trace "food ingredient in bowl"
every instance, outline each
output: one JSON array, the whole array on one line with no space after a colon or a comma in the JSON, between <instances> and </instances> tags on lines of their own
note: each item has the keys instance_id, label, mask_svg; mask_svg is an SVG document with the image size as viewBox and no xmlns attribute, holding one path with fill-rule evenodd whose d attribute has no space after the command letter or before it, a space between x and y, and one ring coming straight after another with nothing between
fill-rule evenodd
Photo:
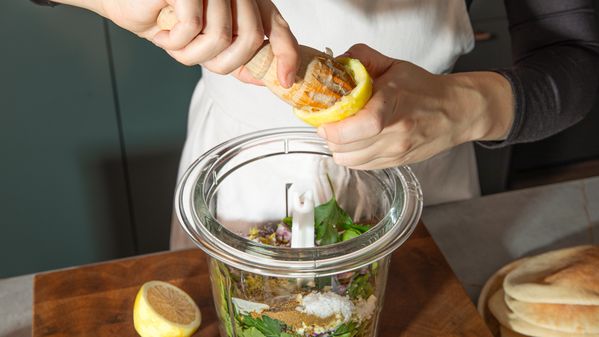
<instances>
[{"instance_id":1,"label":"food ingredient in bowl","mask_svg":"<svg viewBox=\"0 0 599 337\"><path fill-rule=\"evenodd\" d=\"M270 277L240 270L215 261L211 264L211 273L215 289L219 289L215 296L219 315L225 324L225 329L229 337L233 337L233 330L239 337L363 337L372 335L378 302L376 292L378 285L379 262L351 271L331 276L299 279ZM316 247L353 239L368 231L371 226L366 224L356 224L346 211L341 209L334 194L329 201L314 208L314 212L309 212L314 219L314 235L310 236ZM290 247L294 234L292 230L298 223L290 216L279 221L262 225L248 229L247 238L265 245L284 247Z\"/></svg>"},{"instance_id":2,"label":"food ingredient in bowl","mask_svg":"<svg viewBox=\"0 0 599 337\"><path fill-rule=\"evenodd\" d=\"M354 305L350 300L348 296L342 296L332 292L320 293L314 292L304 296L298 295L298 301L300 305L299 311L322 318L333 316L339 316L339 317L343 323L348 322L354 309Z\"/></svg>"},{"instance_id":3,"label":"food ingredient in bowl","mask_svg":"<svg viewBox=\"0 0 599 337\"><path fill-rule=\"evenodd\" d=\"M134 304L133 312L134 326L139 335L143 337L186 337L190 336L199 328L201 321L201 314L199 309L196 304L190 296L182 290L166 282L158 281L150 281L141 286L137 294Z\"/></svg>"}]
</instances>

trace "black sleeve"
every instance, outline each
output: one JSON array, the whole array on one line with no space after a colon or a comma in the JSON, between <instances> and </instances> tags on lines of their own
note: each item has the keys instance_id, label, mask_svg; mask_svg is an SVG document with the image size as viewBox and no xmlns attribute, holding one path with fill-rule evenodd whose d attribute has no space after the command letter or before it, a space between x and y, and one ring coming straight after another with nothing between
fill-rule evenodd
<instances>
[{"instance_id":1,"label":"black sleeve","mask_svg":"<svg viewBox=\"0 0 599 337\"><path fill-rule=\"evenodd\" d=\"M480 142L484 147L499 147L517 143L535 141L552 135L580 121L590 111L594 104L599 82L599 37L592 0L505 0L512 46L513 66L507 69L495 70L508 80L512 87L515 103L515 116L511 130L504 141L494 142Z\"/></svg>"},{"instance_id":2,"label":"black sleeve","mask_svg":"<svg viewBox=\"0 0 599 337\"><path fill-rule=\"evenodd\" d=\"M53 7L57 5L59 4L49 0L30 0L34 3L40 5Z\"/></svg>"}]
</instances>

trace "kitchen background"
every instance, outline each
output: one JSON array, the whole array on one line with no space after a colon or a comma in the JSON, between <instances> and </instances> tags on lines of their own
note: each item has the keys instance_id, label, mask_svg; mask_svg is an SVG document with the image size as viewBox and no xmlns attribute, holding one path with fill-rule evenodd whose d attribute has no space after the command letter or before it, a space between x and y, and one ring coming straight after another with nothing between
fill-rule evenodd
<instances>
[{"instance_id":1,"label":"kitchen background","mask_svg":"<svg viewBox=\"0 0 599 337\"><path fill-rule=\"evenodd\" d=\"M185 67L172 60L161 50L89 12L65 6L50 8L35 6L26 0L4 0L0 5L0 153L0 278L168 249L169 229L178 160L184 139L187 111L191 94L201 74L200 67ZM537 143L518 145L498 150L477 149L482 193L486 194L599 174L599 104L583 122L553 137ZM475 0L470 8L473 25L480 38L473 52L461 58L456 66L456 71L484 69L508 66L511 61L506 17L501 0Z\"/></svg>"}]
</instances>

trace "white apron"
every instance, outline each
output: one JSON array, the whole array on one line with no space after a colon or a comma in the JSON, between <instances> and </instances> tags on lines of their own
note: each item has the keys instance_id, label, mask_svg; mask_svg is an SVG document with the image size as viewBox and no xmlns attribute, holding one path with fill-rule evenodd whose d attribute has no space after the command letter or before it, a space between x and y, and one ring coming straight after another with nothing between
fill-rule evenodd
<instances>
[{"instance_id":1,"label":"white apron","mask_svg":"<svg viewBox=\"0 0 599 337\"><path fill-rule=\"evenodd\" d=\"M458 57L472 49L474 43L472 30L464 0L278 0L273 1L289 24L299 43L321 50L328 46L336 54L340 54L356 43L364 43L390 57L409 61L437 74L449 72ZM307 126L294 116L289 106L271 93L266 88L245 84L230 76L224 76L205 71L193 94L189 113L188 133L180 164L179 177L196 158L217 144L249 132L277 127ZM473 146L469 142L444 152L422 163L411 165L422 186L425 205L435 204L474 197L480 194ZM176 249L191 246L191 242L178 224L174 220L171 235L171 248Z\"/></svg>"}]
</instances>

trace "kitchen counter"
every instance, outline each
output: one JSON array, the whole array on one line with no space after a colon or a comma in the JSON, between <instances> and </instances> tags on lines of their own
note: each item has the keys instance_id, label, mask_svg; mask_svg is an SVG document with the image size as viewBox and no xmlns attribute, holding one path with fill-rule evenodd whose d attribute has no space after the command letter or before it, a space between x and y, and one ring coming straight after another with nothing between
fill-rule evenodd
<instances>
[{"instance_id":1,"label":"kitchen counter","mask_svg":"<svg viewBox=\"0 0 599 337\"><path fill-rule=\"evenodd\" d=\"M563 247L582 244L599 244L599 177L497 194L469 200L428 207L423 211L423 221L471 298L474 302L482 286L488 277L497 269L511 260L527 255ZM26 275L18 277L0 280L0 337L12 337L31 336L32 285L33 275Z\"/></svg>"}]
</instances>

